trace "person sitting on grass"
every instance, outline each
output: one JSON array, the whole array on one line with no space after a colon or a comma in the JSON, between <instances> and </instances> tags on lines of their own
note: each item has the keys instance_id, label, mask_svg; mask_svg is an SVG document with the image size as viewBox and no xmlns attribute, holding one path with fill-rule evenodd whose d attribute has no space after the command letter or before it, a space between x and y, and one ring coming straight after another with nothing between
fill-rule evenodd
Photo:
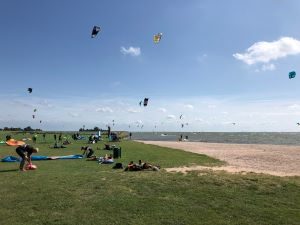
<instances>
[{"instance_id":1,"label":"person sitting on grass","mask_svg":"<svg viewBox=\"0 0 300 225\"><path fill-rule=\"evenodd\" d=\"M104 157L99 157L99 164L109 164L114 163L114 160L112 155L111 153L108 157L107 153Z\"/></svg>"},{"instance_id":2,"label":"person sitting on grass","mask_svg":"<svg viewBox=\"0 0 300 225\"><path fill-rule=\"evenodd\" d=\"M31 164L31 157L32 153L36 153L40 150L37 148L35 148L29 145L25 145L27 144L20 146L16 148L16 152L22 159L19 167L20 171L26 171L25 168L25 161L28 161L29 164Z\"/></svg>"},{"instance_id":3,"label":"person sitting on grass","mask_svg":"<svg viewBox=\"0 0 300 225\"><path fill-rule=\"evenodd\" d=\"M81 147L81 150L85 151L83 153L83 155L85 155L85 153L87 158L91 158L94 153L93 149L89 146L85 146Z\"/></svg>"}]
</instances>

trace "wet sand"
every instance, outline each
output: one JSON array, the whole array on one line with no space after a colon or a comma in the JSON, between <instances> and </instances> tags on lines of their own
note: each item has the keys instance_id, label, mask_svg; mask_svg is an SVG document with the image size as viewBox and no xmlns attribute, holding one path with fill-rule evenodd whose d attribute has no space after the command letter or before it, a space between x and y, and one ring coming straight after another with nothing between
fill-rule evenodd
<instances>
[{"instance_id":1,"label":"wet sand","mask_svg":"<svg viewBox=\"0 0 300 225\"><path fill-rule=\"evenodd\" d=\"M139 141L143 143L172 148L200 154L204 154L226 162L227 164L221 167L205 167L199 166L175 168L167 168L166 171L183 172L194 170L202 170L206 169L219 170L224 170L233 173L253 172L258 173L263 173L278 176L300 176L300 146L273 145L251 144L233 144L213 143L191 142L182 142L160 141Z\"/></svg>"}]
</instances>

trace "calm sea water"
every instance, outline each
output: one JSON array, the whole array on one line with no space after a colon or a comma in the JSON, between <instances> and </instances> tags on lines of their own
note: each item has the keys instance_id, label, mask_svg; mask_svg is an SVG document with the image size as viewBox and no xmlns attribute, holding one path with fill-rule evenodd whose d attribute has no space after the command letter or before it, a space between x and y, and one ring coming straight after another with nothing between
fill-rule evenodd
<instances>
[{"instance_id":1,"label":"calm sea water","mask_svg":"<svg viewBox=\"0 0 300 225\"><path fill-rule=\"evenodd\" d=\"M250 144L263 144L286 145L296 145L300 146L300 132L195 132L188 132L184 133L176 132L163 132L165 133L157 132L136 132L132 133L133 140L170 141L178 141L182 133L184 139L187 135L189 141L198 142L221 143L227 143Z\"/></svg>"}]
</instances>

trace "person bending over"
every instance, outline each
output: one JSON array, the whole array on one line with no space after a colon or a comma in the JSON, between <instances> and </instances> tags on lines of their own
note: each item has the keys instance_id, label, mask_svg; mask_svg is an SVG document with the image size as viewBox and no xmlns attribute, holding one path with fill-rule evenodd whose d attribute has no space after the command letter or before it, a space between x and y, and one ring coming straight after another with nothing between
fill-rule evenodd
<instances>
[{"instance_id":1,"label":"person bending over","mask_svg":"<svg viewBox=\"0 0 300 225\"><path fill-rule=\"evenodd\" d=\"M27 144L20 146L16 148L16 152L22 159L20 163L20 168L19 166L20 171L26 171L25 168L25 161L28 161L29 164L31 164L31 157L32 153L36 153L40 150L37 148L35 148L29 145L25 145Z\"/></svg>"},{"instance_id":2,"label":"person bending over","mask_svg":"<svg viewBox=\"0 0 300 225\"><path fill-rule=\"evenodd\" d=\"M94 153L93 149L91 147L87 146L83 146L82 148L81 146L81 150L85 151L83 152L83 156L85 153L87 158L91 158Z\"/></svg>"}]
</instances>

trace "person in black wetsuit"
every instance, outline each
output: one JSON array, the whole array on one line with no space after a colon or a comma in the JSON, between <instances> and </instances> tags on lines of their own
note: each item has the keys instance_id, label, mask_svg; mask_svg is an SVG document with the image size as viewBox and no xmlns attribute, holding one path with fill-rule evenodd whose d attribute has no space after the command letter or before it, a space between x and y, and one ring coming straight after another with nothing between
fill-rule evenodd
<instances>
[{"instance_id":1,"label":"person in black wetsuit","mask_svg":"<svg viewBox=\"0 0 300 225\"><path fill-rule=\"evenodd\" d=\"M25 145L19 146L16 148L16 152L22 159L20 163L20 168L19 166L20 171L26 171L24 167L25 167L25 161L28 161L29 165L31 162L31 157L32 153L36 153L40 150L37 148L35 148L29 145Z\"/></svg>"}]
</instances>

